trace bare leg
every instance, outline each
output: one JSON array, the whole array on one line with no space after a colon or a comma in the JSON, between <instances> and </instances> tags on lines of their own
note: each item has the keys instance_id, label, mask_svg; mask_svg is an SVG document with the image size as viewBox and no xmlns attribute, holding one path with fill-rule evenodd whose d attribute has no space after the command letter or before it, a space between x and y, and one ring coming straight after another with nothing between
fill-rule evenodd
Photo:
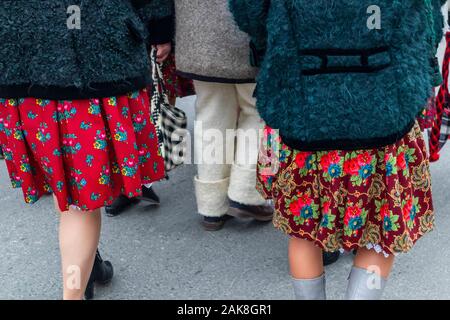
<instances>
[{"instance_id":1,"label":"bare leg","mask_svg":"<svg viewBox=\"0 0 450 320\"><path fill-rule=\"evenodd\" d=\"M289 241L289 259L291 274L294 278L299 279L313 279L321 276L324 272L322 253L322 250L318 247L311 241L291 237Z\"/></svg>"},{"instance_id":2,"label":"bare leg","mask_svg":"<svg viewBox=\"0 0 450 320\"><path fill-rule=\"evenodd\" d=\"M359 248L354 261L354 266L358 268L365 269L376 273L384 278L388 278L392 269L395 258L392 254L387 258L381 253L377 253L373 250L369 250L365 248Z\"/></svg>"},{"instance_id":3,"label":"bare leg","mask_svg":"<svg viewBox=\"0 0 450 320\"><path fill-rule=\"evenodd\" d=\"M381 300L385 287L395 259L393 255L386 258L383 254L376 253L375 251L362 248L359 249L352 268L349 278L349 282L345 296L345 300Z\"/></svg>"},{"instance_id":4,"label":"bare leg","mask_svg":"<svg viewBox=\"0 0 450 320\"><path fill-rule=\"evenodd\" d=\"M101 216L100 209L90 212L82 212L75 209L71 209L68 211L60 213L60 228L59 237L64 287L63 298L66 300L79 300L83 299L84 292L91 273L98 244L100 235L101 223Z\"/></svg>"},{"instance_id":5,"label":"bare leg","mask_svg":"<svg viewBox=\"0 0 450 320\"><path fill-rule=\"evenodd\" d=\"M326 300L325 279L323 263L322 250L309 241L295 238L292 237L289 241L289 259L294 291L297 300Z\"/></svg>"}]
</instances>

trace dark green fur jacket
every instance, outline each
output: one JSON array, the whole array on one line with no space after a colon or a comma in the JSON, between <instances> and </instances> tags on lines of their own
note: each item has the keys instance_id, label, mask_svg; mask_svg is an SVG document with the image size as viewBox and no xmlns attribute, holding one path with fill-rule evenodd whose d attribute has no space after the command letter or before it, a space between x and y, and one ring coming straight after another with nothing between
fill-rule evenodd
<instances>
[{"instance_id":1,"label":"dark green fur jacket","mask_svg":"<svg viewBox=\"0 0 450 320\"><path fill-rule=\"evenodd\" d=\"M416 117L426 104L439 71L433 62L436 46L442 36L443 19L440 10L443 0L267 0L229 0L231 10L240 28L252 37L253 62L261 64L256 93L258 109L262 117L271 128L278 129L284 142L299 150L361 149L381 147L398 141L412 128Z\"/></svg>"},{"instance_id":2,"label":"dark green fur jacket","mask_svg":"<svg viewBox=\"0 0 450 320\"><path fill-rule=\"evenodd\" d=\"M173 1L169 0L2 0L0 7L0 98L33 97L51 99L80 99L118 95L144 88L149 82L149 67L147 45L170 42L173 37ZM79 25L69 23L72 17L78 18Z\"/></svg>"}]
</instances>

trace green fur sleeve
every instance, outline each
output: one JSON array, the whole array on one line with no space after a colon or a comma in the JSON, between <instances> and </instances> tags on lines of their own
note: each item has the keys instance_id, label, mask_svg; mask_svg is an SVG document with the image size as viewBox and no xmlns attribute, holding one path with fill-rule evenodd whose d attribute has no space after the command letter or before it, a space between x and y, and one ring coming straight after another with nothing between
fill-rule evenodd
<instances>
[{"instance_id":1,"label":"green fur sleeve","mask_svg":"<svg viewBox=\"0 0 450 320\"><path fill-rule=\"evenodd\" d=\"M174 11L173 6L174 5L173 0L130 0L133 5L138 11L141 16L145 21L156 20L168 17L168 16L172 16Z\"/></svg>"},{"instance_id":2,"label":"green fur sleeve","mask_svg":"<svg viewBox=\"0 0 450 320\"><path fill-rule=\"evenodd\" d=\"M445 4L446 0L433 0L434 18L434 25L437 44L437 46L438 46L443 35L444 21L443 15L441 10L443 5Z\"/></svg>"},{"instance_id":3,"label":"green fur sleeve","mask_svg":"<svg viewBox=\"0 0 450 320\"><path fill-rule=\"evenodd\" d=\"M173 0L131 0L131 2L136 9L139 15L144 22L148 30L149 35L148 40L149 44L161 44L171 42L174 35L174 4Z\"/></svg>"},{"instance_id":4,"label":"green fur sleeve","mask_svg":"<svg viewBox=\"0 0 450 320\"><path fill-rule=\"evenodd\" d=\"M234 18L240 29L250 35L252 42L251 46L252 50L252 65L259 66L261 60L264 55L266 48L267 38L266 21L268 12L270 5L270 0L229 0L229 6Z\"/></svg>"}]
</instances>

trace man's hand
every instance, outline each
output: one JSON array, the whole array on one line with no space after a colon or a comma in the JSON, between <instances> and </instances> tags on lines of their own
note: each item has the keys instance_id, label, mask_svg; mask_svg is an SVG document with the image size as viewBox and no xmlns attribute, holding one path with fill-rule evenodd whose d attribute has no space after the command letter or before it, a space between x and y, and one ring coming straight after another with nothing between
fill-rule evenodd
<instances>
[{"instance_id":1,"label":"man's hand","mask_svg":"<svg viewBox=\"0 0 450 320\"><path fill-rule=\"evenodd\" d=\"M157 53L157 62L160 63L164 62L167 58L171 52L172 48L171 43L168 43L164 44L156 45Z\"/></svg>"}]
</instances>

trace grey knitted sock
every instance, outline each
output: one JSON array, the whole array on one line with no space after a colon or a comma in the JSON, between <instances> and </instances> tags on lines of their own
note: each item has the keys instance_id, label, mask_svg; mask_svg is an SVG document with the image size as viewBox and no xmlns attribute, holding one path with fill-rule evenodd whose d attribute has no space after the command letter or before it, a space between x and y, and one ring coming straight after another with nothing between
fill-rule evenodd
<instances>
[{"instance_id":1,"label":"grey knitted sock","mask_svg":"<svg viewBox=\"0 0 450 320\"><path fill-rule=\"evenodd\" d=\"M360 268L353 266L349 276L349 280L347 290L345 296L345 300L380 300L386 285L387 279L365 269Z\"/></svg>"},{"instance_id":2,"label":"grey knitted sock","mask_svg":"<svg viewBox=\"0 0 450 320\"><path fill-rule=\"evenodd\" d=\"M293 278L293 284L296 300L326 300L326 287L325 274L317 278L313 279L297 279Z\"/></svg>"}]
</instances>

